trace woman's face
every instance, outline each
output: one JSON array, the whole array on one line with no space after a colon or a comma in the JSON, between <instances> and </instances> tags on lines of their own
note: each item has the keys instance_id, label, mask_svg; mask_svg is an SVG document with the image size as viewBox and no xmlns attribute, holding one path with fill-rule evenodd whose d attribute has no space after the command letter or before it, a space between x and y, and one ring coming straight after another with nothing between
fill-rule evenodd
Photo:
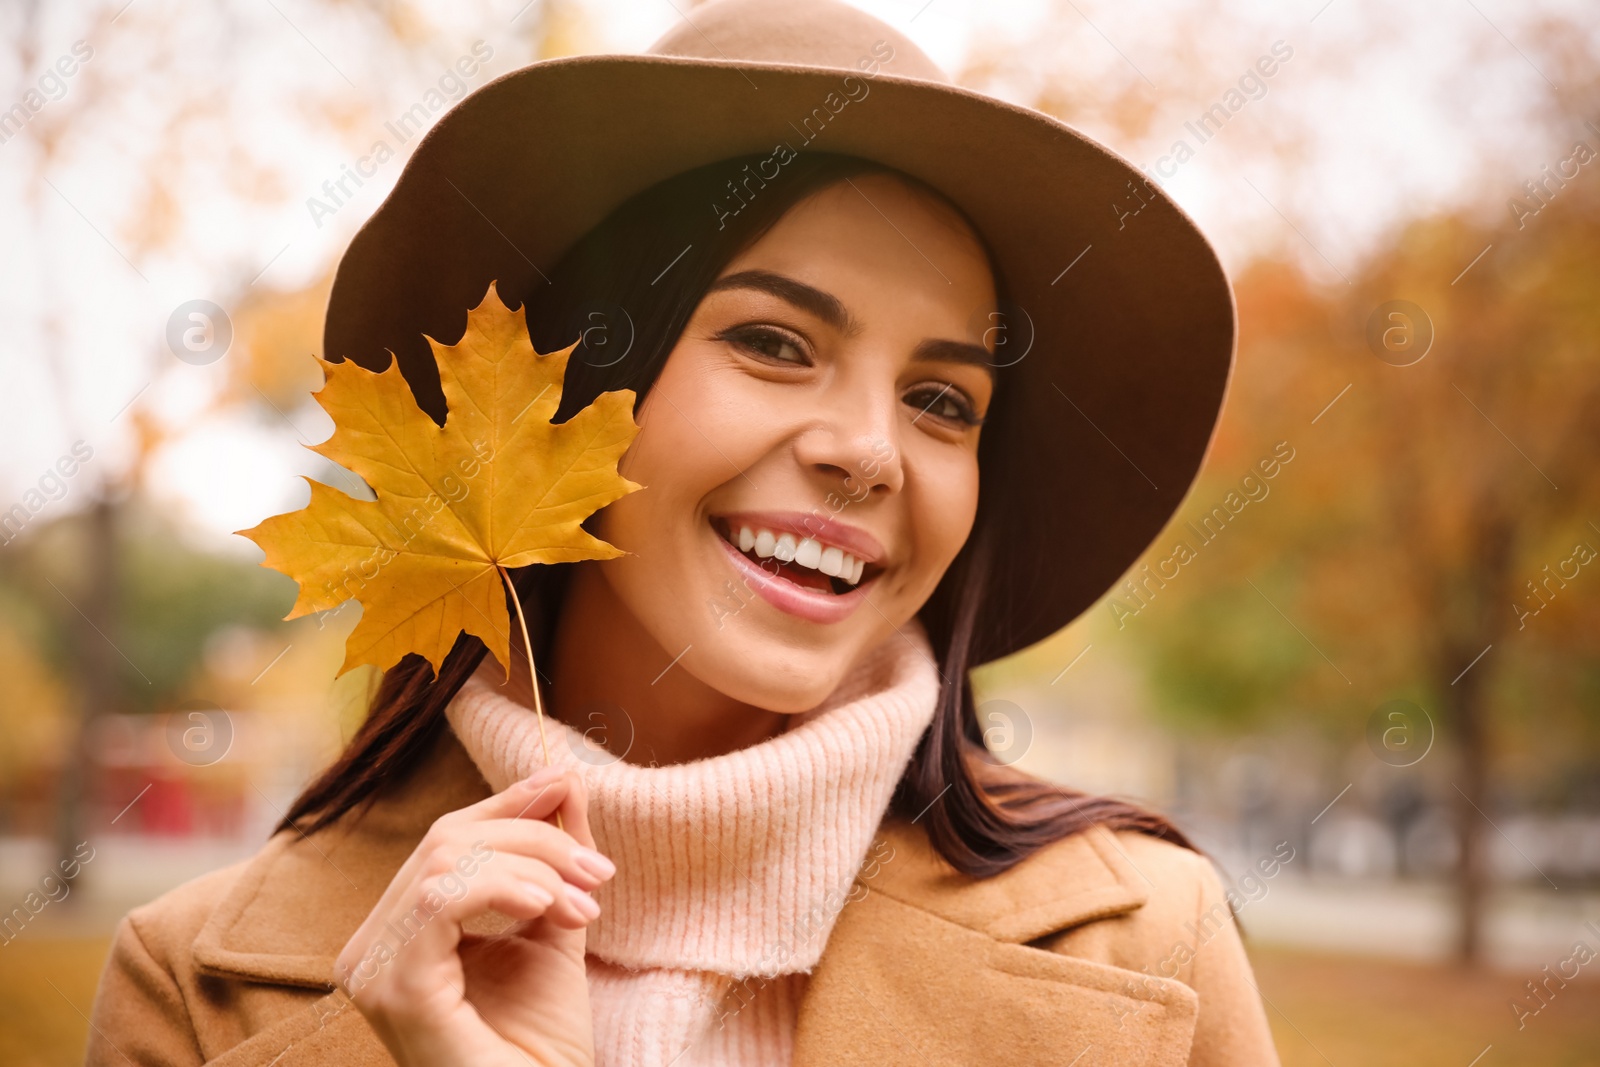
<instances>
[{"instance_id":1,"label":"woman's face","mask_svg":"<svg viewBox=\"0 0 1600 1067\"><path fill-rule=\"evenodd\" d=\"M596 533L631 554L598 564L616 597L680 668L733 699L774 711L799 713L822 702L866 649L896 634L927 600L971 531L980 490L976 448L994 386L983 327L997 299L987 261L975 236L948 206L888 175L874 174L831 185L798 204L729 265L701 302L637 415L641 430L620 466L623 475L646 486L602 511Z\"/></svg>"}]
</instances>

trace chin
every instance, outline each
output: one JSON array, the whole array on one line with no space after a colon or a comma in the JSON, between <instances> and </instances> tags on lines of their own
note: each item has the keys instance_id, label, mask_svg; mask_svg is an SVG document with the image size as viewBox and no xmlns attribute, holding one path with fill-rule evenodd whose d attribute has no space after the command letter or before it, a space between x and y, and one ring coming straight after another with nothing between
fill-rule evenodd
<instances>
[{"instance_id":1,"label":"chin","mask_svg":"<svg viewBox=\"0 0 1600 1067\"><path fill-rule=\"evenodd\" d=\"M707 685L745 704L781 714L798 714L816 707L834 690L857 659L859 649L833 646L819 649L798 649L775 638L750 620L730 619L706 646L698 646L692 673Z\"/></svg>"}]
</instances>

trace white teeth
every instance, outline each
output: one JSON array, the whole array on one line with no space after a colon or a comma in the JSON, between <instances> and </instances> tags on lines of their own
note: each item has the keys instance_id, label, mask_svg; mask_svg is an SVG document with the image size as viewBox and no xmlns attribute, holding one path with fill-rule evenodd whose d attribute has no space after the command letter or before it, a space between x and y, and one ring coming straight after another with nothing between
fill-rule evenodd
<instances>
[{"instance_id":1,"label":"white teeth","mask_svg":"<svg viewBox=\"0 0 1600 1067\"><path fill-rule=\"evenodd\" d=\"M836 546L826 546L811 537L799 538L791 532L776 533L765 529L740 526L736 534L736 543L741 552L752 552L761 559L776 557L780 561L809 568L831 577L836 577L850 585L858 585L862 578L866 562Z\"/></svg>"},{"instance_id":2,"label":"white teeth","mask_svg":"<svg viewBox=\"0 0 1600 1067\"><path fill-rule=\"evenodd\" d=\"M822 554L822 546L814 539L807 537L800 541L797 547L794 563L812 569L818 569Z\"/></svg>"}]
</instances>

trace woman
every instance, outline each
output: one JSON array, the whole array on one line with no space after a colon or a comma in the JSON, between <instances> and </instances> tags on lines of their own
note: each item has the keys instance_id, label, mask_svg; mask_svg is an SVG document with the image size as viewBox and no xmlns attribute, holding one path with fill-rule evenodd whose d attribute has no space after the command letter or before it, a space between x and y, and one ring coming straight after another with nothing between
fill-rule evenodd
<instances>
[{"instance_id":1,"label":"woman","mask_svg":"<svg viewBox=\"0 0 1600 1067\"><path fill-rule=\"evenodd\" d=\"M966 671L1047 636L1105 592L1171 514L1203 455L1232 356L1232 294L1203 237L1159 192L1140 192L1138 218L1102 207L1134 171L1048 118L957 89L899 33L843 5L719 0L643 55L540 63L484 87L438 124L342 262L327 320L327 349L378 368L393 350L421 405L447 417L425 335L451 339L490 280L521 301L540 352L579 340L556 422L613 388L635 388L640 432L619 469L645 487L597 513L588 528L629 553L614 560L529 568L517 576L551 721L532 714L534 681L513 655L511 682L476 638L461 638L437 675L414 656L386 674L368 718L339 760L300 796L260 854L137 909L122 923L95 1007L90 1063L717 1064L963 1063L1276 1064L1269 1032L1217 875L1160 816L1030 779L986 753Z\"/></svg>"}]
</instances>

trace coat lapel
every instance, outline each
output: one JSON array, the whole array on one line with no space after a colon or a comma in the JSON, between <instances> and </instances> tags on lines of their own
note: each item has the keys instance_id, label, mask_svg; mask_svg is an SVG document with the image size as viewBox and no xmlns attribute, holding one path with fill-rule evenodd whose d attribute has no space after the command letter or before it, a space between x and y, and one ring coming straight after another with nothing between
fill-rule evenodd
<instances>
[{"instance_id":1,"label":"coat lapel","mask_svg":"<svg viewBox=\"0 0 1600 1067\"><path fill-rule=\"evenodd\" d=\"M1027 943L1084 923L1130 913L1146 904L1148 888L1109 834L1097 829L1058 843L1001 875L980 881L963 877L940 858L919 828L892 818L882 825L874 854L884 858L863 868L854 899L841 913L802 1002L793 1067L884 1064L1179 1065L1187 1062L1198 1005L1194 992L1180 983L1050 951Z\"/></svg>"}]
</instances>

